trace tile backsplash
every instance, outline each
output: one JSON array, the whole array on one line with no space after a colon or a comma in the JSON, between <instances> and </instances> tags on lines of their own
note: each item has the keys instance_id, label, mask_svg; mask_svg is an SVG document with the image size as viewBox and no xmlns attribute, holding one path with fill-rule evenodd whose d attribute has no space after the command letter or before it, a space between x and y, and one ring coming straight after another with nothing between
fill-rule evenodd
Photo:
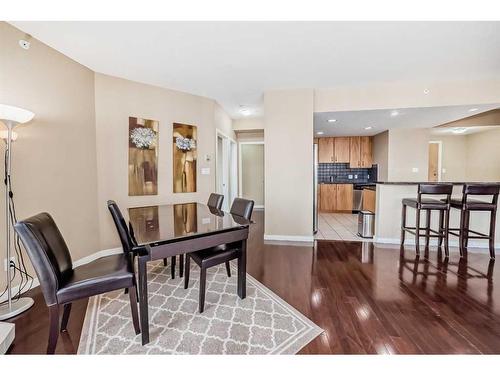
<instances>
[{"instance_id":1,"label":"tile backsplash","mask_svg":"<svg viewBox=\"0 0 500 375\"><path fill-rule=\"evenodd\" d=\"M377 165L373 164L372 168L350 168L348 163L318 163L318 182L321 183L325 182L346 183L368 183L377 181ZM352 179L349 179L349 175L352 175ZM357 175L357 179L353 178Z\"/></svg>"}]
</instances>

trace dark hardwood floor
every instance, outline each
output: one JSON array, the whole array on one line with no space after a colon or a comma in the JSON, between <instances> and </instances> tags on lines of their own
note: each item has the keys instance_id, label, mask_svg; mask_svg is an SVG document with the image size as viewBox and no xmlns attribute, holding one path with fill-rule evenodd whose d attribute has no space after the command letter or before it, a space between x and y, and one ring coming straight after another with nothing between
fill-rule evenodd
<instances>
[{"instance_id":1,"label":"dark hardwood floor","mask_svg":"<svg viewBox=\"0 0 500 375\"><path fill-rule=\"evenodd\" d=\"M453 252L450 261L446 262L439 252L430 250L426 256L416 257L413 249L408 249L401 255L399 249L375 247L368 243L335 241L318 241L315 247L267 244L262 240L264 219L262 211L255 211L254 218L256 224L252 227L248 247L248 272L326 331L301 350L303 354L369 354L404 353L412 354L465 353L500 353L500 276L499 265L494 265L486 254L470 254L467 261L459 261L458 253ZM35 307L16 318L16 339L9 353L44 353L48 335L48 314L40 290L36 288L28 294L35 298ZM61 334L56 353L73 353L77 351L87 300L74 304L67 333Z\"/></svg>"}]
</instances>

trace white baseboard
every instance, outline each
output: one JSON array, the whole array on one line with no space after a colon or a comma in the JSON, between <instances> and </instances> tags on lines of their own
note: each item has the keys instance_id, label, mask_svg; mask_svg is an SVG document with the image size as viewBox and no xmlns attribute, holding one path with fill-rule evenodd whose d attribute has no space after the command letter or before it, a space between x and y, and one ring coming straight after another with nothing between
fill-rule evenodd
<instances>
[{"instance_id":1,"label":"white baseboard","mask_svg":"<svg viewBox=\"0 0 500 375\"><path fill-rule=\"evenodd\" d=\"M91 261L107 256L121 253L123 251L121 247L117 248L114 248L102 250L85 257L77 260L73 262L73 266L75 267L90 263ZM12 286L12 295L16 295L18 293L20 285ZM32 284L30 290L38 286L39 286L39 280L35 277ZM7 300L7 296L6 294L0 298L0 303ZM27 291L26 289L23 293Z\"/></svg>"},{"instance_id":2,"label":"white baseboard","mask_svg":"<svg viewBox=\"0 0 500 375\"><path fill-rule=\"evenodd\" d=\"M254 209L258 210L262 210L266 207L263 205L256 205L255 204Z\"/></svg>"},{"instance_id":3,"label":"white baseboard","mask_svg":"<svg viewBox=\"0 0 500 375\"><path fill-rule=\"evenodd\" d=\"M281 241L302 242L314 242L314 236L302 236L282 235L272 235L264 234L264 240L269 241Z\"/></svg>"},{"instance_id":4,"label":"white baseboard","mask_svg":"<svg viewBox=\"0 0 500 375\"><path fill-rule=\"evenodd\" d=\"M468 245L468 249L474 249L479 250L488 249L488 245L487 241L483 240L484 241L478 241L470 240ZM385 238L375 237L373 242L381 244L400 245L400 238ZM449 240L449 246L453 248L458 248L458 240ZM405 245L410 246L415 245L415 240L412 238L408 239L405 239ZM438 240L434 238L429 241L430 246L437 246ZM496 242L495 246L495 250L500 250L500 244ZM425 239L421 237L420 244L423 246L425 243Z\"/></svg>"}]
</instances>

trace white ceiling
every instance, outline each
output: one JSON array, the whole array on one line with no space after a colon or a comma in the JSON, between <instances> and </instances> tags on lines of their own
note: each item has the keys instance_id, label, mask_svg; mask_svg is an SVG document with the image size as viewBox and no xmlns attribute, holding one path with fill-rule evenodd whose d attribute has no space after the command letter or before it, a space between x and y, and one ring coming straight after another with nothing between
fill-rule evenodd
<instances>
[{"instance_id":1,"label":"white ceiling","mask_svg":"<svg viewBox=\"0 0 500 375\"><path fill-rule=\"evenodd\" d=\"M430 128L500 107L500 104L493 104L449 106L417 108L397 108L390 110L373 110L330 112L314 113L314 128L315 136L319 137L334 136L347 136L364 135L371 136L390 129L415 128ZM335 119L335 122L328 122L329 119ZM323 132L324 134L318 136L317 132ZM451 132L452 128L448 128L447 132ZM371 129L364 129L371 126ZM472 109L477 109L474 111L469 111Z\"/></svg>"},{"instance_id":2,"label":"white ceiling","mask_svg":"<svg viewBox=\"0 0 500 375\"><path fill-rule=\"evenodd\" d=\"M10 23L86 66L98 72L214 98L235 118L241 117L240 105L247 106L253 116L262 112L262 95L265 90L284 88L325 88L343 85L361 85L375 82L424 80L428 82L492 77L500 75L500 22L83 22L23 22Z\"/></svg>"}]
</instances>

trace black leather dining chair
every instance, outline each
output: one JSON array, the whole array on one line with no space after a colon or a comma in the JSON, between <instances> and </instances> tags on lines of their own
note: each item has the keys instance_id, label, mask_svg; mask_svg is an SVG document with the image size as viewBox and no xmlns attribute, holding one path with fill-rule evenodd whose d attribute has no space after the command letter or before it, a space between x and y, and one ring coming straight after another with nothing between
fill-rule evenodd
<instances>
[{"instance_id":1,"label":"black leather dining chair","mask_svg":"<svg viewBox=\"0 0 500 375\"><path fill-rule=\"evenodd\" d=\"M208 200L207 205L210 207L217 208L215 209L221 210L223 205L224 197L223 195L214 193L211 193Z\"/></svg>"},{"instance_id":2,"label":"black leather dining chair","mask_svg":"<svg viewBox=\"0 0 500 375\"><path fill-rule=\"evenodd\" d=\"M224 200L224 196L220 194L211 193L207 202L207 206L211 209L215 209L219 212L222 208L223 200ZM184 254L179 254L179 273L180 277L183 277L183 273L185 266ZM172 257L172 270L176 269L175 268L175 257ZM175 271L172 271L172 280L175 275ZM229 263L228 261L226 266L229 270ZM166 265L166 260L164 260L164 265Z\"/></svg>"},{"instance_id":3,"label":"black leather dining chair","mask_svg":"<svg viewBox=\"0 0 500 375\"><path fill-rule=\"evenodd\" d=\"M131 258L125 254L118 254L99 258L87 264L73 268L73 265L69 250L62 235L52 217L47 213L41 213L15 224L15 229L24 245L37 275L45 301L49 309L49 336L47 350L48 355L55 352L60 329L63 333L66 329L73 301L120 289L128 289L134 328L136 334L140 334L136 294L136 281ZM59 316L61 307L63 307L62 321L59 326Z\"/></svg>"},{"instance_id":4,"label":"black leather dining chair","mask_svg":"<svg viewBox=\"0 0 500 375\"><path fill-rule=\"evenodd\" d=\"M200 268L199 304L199 312L202 313L204 309L206 282L206 272L208 268L224 263L226 264L227 277L231 277L229 261L240 258L240 242L215 247L186 254L184 282L184 289L187 289L189 285L190 263L191 258ZM250 220L253 211L254 201L240 198L235 198L230 210L230 214Z\"/></svg>"},{"instance_id":5,"label":"black leather dining chair","mask_svg":"<svg viewBox=\"0 0 500 375\"><path fill-rule=\"evenodd\" d=\"M127 226L126 222L116 202L112 200L108 200L107 205L112 217L118 233L123 250L125 254L131 254L132 262L133 264L135 255L133 251L132 253L133 248L138 246L137 242L134 235L133 229L131 226ZM175 257L173 256L171 261L172 263L172 278L176 277L175 276ZM167 266L167 261L168 260L164 259L164 265Z\"/></svg>"}]
</instances>

